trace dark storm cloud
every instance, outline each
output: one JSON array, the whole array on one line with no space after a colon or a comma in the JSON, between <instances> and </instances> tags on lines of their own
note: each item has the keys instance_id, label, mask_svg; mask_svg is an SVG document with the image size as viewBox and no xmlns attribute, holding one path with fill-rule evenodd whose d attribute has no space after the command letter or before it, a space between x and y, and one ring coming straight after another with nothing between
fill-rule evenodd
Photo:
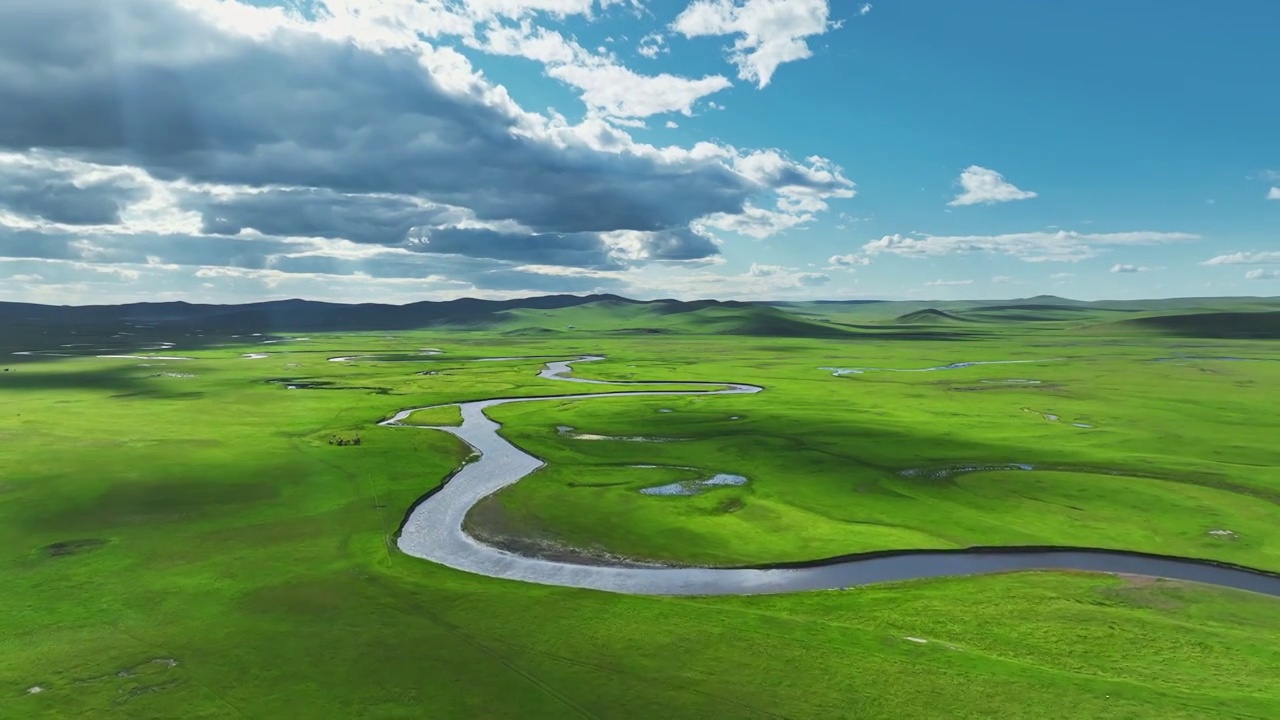
<instances>
[{"instance_id":1,"label":"dark storm cloud","mask_svg":"<svg viewBox=\"0 0 1280 720\"><path fill-rule=\"evenodd\" d=\"M411 53L398 51L380 54L301 33L284 32L263 43L221 33L182 8L164 0L6 0L0 4L0 146L15 149L44 148L75 153L98 161L137 164L164 180L179 177L206 182L324 188L343 193L399 192L472 209L480 219L513 219L541 234L674 229L713 212L737 213L760 188L716 162L660 160L558 145L512 133L517 121L505 111L476 98L446 92ZM362 241L395 236L407 216L362 235ZM262 222L271 210L265 202L239 209ZM335 211L335 222L351 220L360 213ZM313 227L321 217L295 221ZM299 198L277 197L286 204Z\"/></svg>"},{"instance_id":2,"label":"dark storm cloud","mask_svg":"<svg viewBox=\"0 0 1280 720\"><path fill-rule=\"evenodd\" d=\"M353 259L320 255L306 255L289 257L278 257L271 260L270 268L284 272L336 275L348 275L363 274L371 277L389 279L424 278L434 275L450 275L477 272L494 267L493 262L483 261L477 263L453 262L451 258L442 262L427 258L395 256Z\"/></svg>"},{"instance_id":3,"label":"dark storm cloud","mask_svg":"<svg viewBox=\"0 0 1280 720\"><path fill-rule=\"evenodd\" d=\"M161 264L232 267L258 269L267 267L270 258L282 253L299 251L299 245L273 238L233 239L228 238L147 233L127 235L48 233L14 229L0 224L0 257L83 261L101 264Z\"/></svg>"},{"instance_id":4,"label":"dark storm cloud","mask_svg":"<svg viewBox=\"0 0 1280 720\"><path fill-rule=\"evenodd\" d=\"M355 259L320 256L282 257L273 260L269 269L290 273L304 273L343 276L360 274L379 279L435 279L446 277L452 281L468 283L481 290L544 292L587 292L597 289L620 289L624 284L615 278L540 273L519 268L509 262L455 255L424 255L408 257L382 257Z\"/></svg>"},{"instance_id":5,"label":"dark storm cloud","mask_svg":"<svg viewBox=\"0 0 1280 720\"><path fill-rule=\"evenodd\" d=\"M238 270L267 270L299 275L366 276L377 279L442 279L475 285L477 289L540 292L574 292L620 288L623 284L616 279L571 275L547 274L519 268L514 261L443 253L391 253L359 258L299 253L311 246L277 238L236 238L149 234L125 235L79 234L54 234L8 228L0 224L0 257L33 261L67 261L103 269L115 266L148 266L160 271L173 266L189 268L228 268ZM45 266L44 275L71 273L65 266Z\"/></svg>"},{"instance_id":6,"label":"dark storm cloud","mask_svg":"<svg viewBox=\"0 0 1280 720\"><path fill-rule=\"evenodd\" d=\"M611 248L598 233L518 233L479 228L424 227L460 219L458 210L445 207L424 208L410 197L347 195L319 189L274 190L223 197L194 193L183 200L183 206L201 212L203 233L235 235L248 227L268 235L340 238L356 242L406 247L421 253L448 254L540 264L599 269L620 269L619 261L610 255ZM720 250L713 240L683 228L652 233L643 240L643 257L649 260L694 260L716 255Z\"/></svg>"},{"instance_id":7,"label":"dark storm cloud","mask_svg":"<svg viewBox=\"0 0 1280 720\"><path fill-rule=\"evenodd\" d=\"M201 212L203 233L234 235L247 228L271 235L341 238L360 243L395 245L404 242L411 229L440 221L450 214L450 209L441 207L425 208L409 198L342 194L323 189L299 189L295 190L274 190L219 198L208 195L192 195L182 201L182 206Z\"/></svg>"},{"instance_id":8,"label":"dark storm cloud","mask_svg":"<svg viewBox=\"0 0 1280 720\"><path fill-rule=\"evenodd\" d=\"M486 229L456 228L433 229L420 241L410 246L417 252L459 255L513 261L524 263L567 266L600 269L619 269L620 265L609 257L609 248L597 233L553 234L504 233Z\"/></svg>"},{"instance_id":9,"label":"dark storm cloud","mask_svg":"<svg viewBox=\"0 0 1280 720\"><path fill-rule=\"evenodd\" d=\"M643 242L645 254L649 259L663 261L679 261L700 260L720 254L719 246L710 238L686 228L680 228L672 230L654 233L645 238Z\"/></svg>"},{"instance_id":10,"label":"dark storm cloud","mask_svg":"<svg viewBox=\"0 0 1280 720\"><path fill-rule=\"evenodd\" d=\"M125 178L99 181L78 186L73 182L71 174L60 170L29 166L0 165L0 208L23 216L40 218L57 223L77 225L106 225L119 223L122 208L145 197L148 191Z\"/></svg>"}]
</instances>

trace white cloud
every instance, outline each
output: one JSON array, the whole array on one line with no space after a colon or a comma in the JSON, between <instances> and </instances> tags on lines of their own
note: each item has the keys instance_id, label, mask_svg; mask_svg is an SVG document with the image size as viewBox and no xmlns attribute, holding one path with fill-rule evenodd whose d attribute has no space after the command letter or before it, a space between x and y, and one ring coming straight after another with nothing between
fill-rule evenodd
<instances>
[{"instance_id":1,"label":"white cloud","mask_svg":"<svg viewBox=\"0 0 1280 720\"><path fill-rule=\"evenodd\" d=\"M748 204L742 213L733 214L719 213L705 217L700 223L706 226L759 239L763 239L797 226L812 219L812 215L799 215L765 209Z\"/></svg>"},{"instance_id":2,"label":"white cloud","mask_svg":"<svg viewBox=\"0 0 1280 720\"><path fill-rule=\"evenodd\" d=\"M973 284L973 280L969 279L963 280L938 280L930 281L925 283L925 287L942 287L965 286Z\"/></svg>"},{"instance_id":3,"label":"white cloud","mask_svg":"<svg viewBox=\"0 0 1280 720\"><path fill-rule=\"evenodd\" d=\"M1280 186L1270 188L1267 199L1272 200L1280 200Z\"/></svg>"},{"instance_id":4,"label":"white cloud","mask_svg":"<svg viewBox=\"0 0 1280 720\"><path fill-rule=\"evenodd\" d=\"M647 58L654 59L660 54L667 53L670 51L666 44L665 36L663 34L654 32L642 37L637 47L637 52L641 55Z\"/></svg>"},{"instance_id":5,"label":"white cloud","mask_svg":"<svg viewBox=\"0 0 1280 720\"><path fill-rule=\"evenodd\" d=\"M1239 252L1220 255L1203 262L1202 265L1245 265L1268 264L1280 264L1280 251L1267 251L1265 252Z\"/></svg>"},{"instance_id":6,"label":"white cloud","mask_svg":"<svg viewBox=\"0 0 1280 720\"><path fill-rule=\"evenodd\" d=\"M858 9L858 13L860 16L864 16L870 13L873 9L873 5L870 3L863 3Z\"/></svg>"},{"instance_id":7,"label":"white cloud","mask_svg":"<svg viewBox=\"0 0 1280 720\"><path fill-rule=\"evenodd\" d=\"M779 197L773 210L748 203L740 213L709 215L701 221L707 226L761 239L814 220L815 213L828 209L827 200L834 198L845 199L855 196L854 183L844 176L843 169L826 159L816 156L807 157L802 163L791 160L775 149L743 153L731 147L724 147L699 142L688 153L696 159L718 158L731 165L736 172L761 186L773 188Z\"/></svg>"},{"instance_id":8,"label":"white cloud","mask_svg":"<svg viewBox=\"0 0 1280 720\"><path fill-rule=\"evenodd\" d=\"M718 75L692 79L664 73L653 76L640 75L620 65L602 63L598 64L572 64L556 65L548 68L548 75L565 82L581 90L583 103L604 115L616 118L641 118L674 111L691 116L694 103L704 97L732 86L728 80Z\"/></svg>"},{"instance_id":9,"label":"white cloud","mask_svg":"<svg viewBox=\"0 0 1280 720\"><path fill-rule=\"evenodd\" d=\"M1109 272L1115 274L1128 274L1146 272L1150 270L1150 268L1143 266L1139 266L1131 264L1125 264L1117 263L1111 267Z\"/></svg>"},{"instance_id":10,"label":"white cloud","mask_svg":"<svg viewBox=\"0 0 1280 720\"><path fill-rule=\"evenodd\" d=\"M813 54L804 38L822 34L835 27L829 20L829 0L695 0L672 22L671 29L688 37L738 35L729 53L729 60L739 68L739 78L756 83L762 89L769 84L774 73L781 64L809 58Z\"/></svg>"},{"instance_id":11,"label":"white cloud","mask_svg":"<svg viewBox=\"0 0 1280 720\"><path fill-rule=\"evenodd\" d=\"M845 269L852 270L857 267L866 266L870 264L871 260L864 256L853 253L842 255L835 255L828 258L828 263L829 269Z\"/></svg>"},{"instance_id":12,"label":"white cloud","mask_svg":"<svg viewBox=\"0 0 1280 720\"><path fill-rule=\"evenodd\" d=\"M1200 237L1194 234L1141 231L1120 233L1082 233L1071 231L1018 233L989 236L931 236L911 237L900 234L888 235L865 244L862 249L869 255L890 254L918 258L974 253L985 253L1007 255L1029 262L1054 261L1058 262L1083 260L1097 257L1105 247L1116 246L1154 245L1195 240Z\"/></svg>"},{"instance_id":13,"label":"white cloud","mask_svg":"<svg viewBox=\"0 0 1280 720\"><path fill-rule=\"evenodd\" d=\"M480 34L466 39L467 45L491 54L522 57L540 62L545 66L547 75L578 89L582 100L592 111L611 118L640 118L676 111L690 116L694 104L702 98L730 87L733 83L719 75L690 78L670 74L642 75L624 66L612 55L592 52L559 33L525 21L516 26L496 24L487 25Z\"/></svg>"},{"instance_id":14,"label":"white cloud","mask_svg":"<svg viewBox=\"0 0 1280 720\"><path fill-rule=\"evenodd\" d=\"M1020 282L1016 278L1009 276L995 276L991 278L991 283L996 284L1016 284Z\"/></svg>"},{"instance_id":15,"label":"white cloud","mask_svg":"<svg viewBox=\"0 0 1280 720\"><path fill-rule=\"evenodd\" d=\"M1050 279L1067 279L1072 277L1076 277L1074 273L1066 272L1059 272L1049 275Z\"/></svg>"},{"instance_id":16,"label":"white cloud","mask_svg":"<svg viewBox=\"0 0 1280 720\"><path fill-rule=\"evenodd\" d=\"M954 206L965 206L977 204L990 204L1036 198L1038 193L1022 190L1005 180L1002 174L994 170L973 165L963 171L958 181L963 189L962 193L947 204Z\"/></svg>"},{"instance_id":17,"label":"white cloud","mask_svg":"<svg viewBox=\"0 0 1280 720\"><path fill-rule=\"evenodd\" d=\"M1245 278L1251 280L1261 280L1280 279L1280 271L1260 269L1256 269L1246 273Z\"/></svg>"},{"instance_id":18,"label":"white cloud","mask_svg":"<svg viewBox=\"0 0 1280 720\"><path fill-rule=\"evenodd\" d=\"M664 126L668 129L676 129L680 126L675 121L667 120Z\"/></svg>"},{"instance_id":19,"label":"white cloud","mask_svg":"<svg viewBox=\"0 0 1280 720\"><path fill-rule=\"evenodd\" d=\"M826 284L832 279L824 273L802 272L795 268L774 265L753 263L744 275L748 278L766 278L770 280L772 285L778 288L799 287L814 287Z\"/></svg>"}]
</instances>

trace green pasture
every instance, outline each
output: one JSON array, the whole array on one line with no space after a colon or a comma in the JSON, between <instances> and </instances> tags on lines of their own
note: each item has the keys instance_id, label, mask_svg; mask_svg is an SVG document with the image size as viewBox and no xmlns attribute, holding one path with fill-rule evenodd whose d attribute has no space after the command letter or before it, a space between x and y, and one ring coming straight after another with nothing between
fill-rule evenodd
<instances>
[{"instance_id":1,"label":"green pasture","mask_svg":"<svg viewBox=\"0 0 1280 720\"><path fill-rule=\"evenodd\" d=\"M942 339L891 329L902 309L875 332L803 338L799 326L838 324L790 312L684 319L587 307L562 316L533 313L488 330L309 334L309 340L263 345L250 338L203 338L169 350L128 353L191 356L187 361L9 356L0 387L0 718L120 717L601 718L1266 718L1280 716L1280 606L1271 598L1184 583L1073 573L1023 573L882 585L854 590L738 598L644 598L497 581L453 571L399 554L393 540L406 509L466 460L470 450L445 432L375 425L398 410L476 399L627 390L537 378L543 360L468 362L485 357L607 355L574 371L599 380L743 381L766 387L756 395L555 400L494 408L508 438L549 462L545 469L478 506L469 523L482 537L519 546L521 539L670 563L731 564L803 559L877 549L1034 544L1090 545L1209 558L1280 571L1280 418L1273 412L1280 346L1275 342L989 322L977 337ZM721 472L745 475L751 482L690 497L653 497L639 489ZM918 368L980 360L1035 360L922 373L876 372L836 377L819 367ZM589 434L674 438L662 443L575 440L557 426ZM945 472L957 465L1030 463L1044 470ZM456 423L455 409L417 412L408 423ZM717 334L716 328L783 328L777 336ZM42 349L77 340L45 335L15 349ZM329 357L386 353L392 357L329 363ZM333 446L328 439L359 434L361 446ZM1174 357L1250 357L1258 360L1159 360ZM661 324L668 332L621 332Z\"/></svg>"}]
</instances>

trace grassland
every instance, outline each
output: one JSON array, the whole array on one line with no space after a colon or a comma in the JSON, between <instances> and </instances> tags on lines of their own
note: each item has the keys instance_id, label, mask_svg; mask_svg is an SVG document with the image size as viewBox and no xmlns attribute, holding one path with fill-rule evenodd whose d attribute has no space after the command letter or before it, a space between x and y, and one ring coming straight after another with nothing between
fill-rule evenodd
<instances>
[{"instance_id":1,"label":"grassland","mask_svg":"<svg viewBox=\"0 0 1280 720\"><path fill-rule=\"evenodd\" d=\"M430 427L444 427L461 425L462 419L460 409L454 405L420 409L414 412L405 420L405 424Z\"/></svg>"},{"instance_id":2,"label":"grassland","mask_svg":"<svg viewBox=\"0 0 1280 720\"><path fill-rule=\"evenodd\" d=\"M817 310L806 320L704 307L673 317L647 309L587 308L520 312L485 330L329 334L268 346L266 359L241 359L263 345L210 337L167 352L196 358L163 363L89 358L14 358L0 386L0 717L844 718L1273 717L1280 715L1280 614L1273 599L1188 584L1070 573L1022 573L772 597L639 598L487 580L400 556L392 539L407 507L466 459L468 450L446 433L374 425L394 410L465 400L599 391L536 377L540 361L467 362L473 358L600 353L610 358L576 372L605 379L743 381L766 386L761 395L547 402L496 408L506 436L548 461L548 467L477 509L480 528L496 537L533 537L574 547L673 562L727 564L810 558L873 549L1001 544L1066 544L1153 550L1279 570L1280 462L1272 391L1280 380L1280 345L1271 340L1197 339L1162 331L1133 332L1098 310L1072 321L920 320L893 331L907 307L879 320ZM710 472L742 473L751 483L690 497L646 497L637 489ZM961 463L1035 463L1045 470L904 477L900 471ZM1037 360L924 373L869 372L836 378L819 367L923 368L973 360ZM666 444L574 440L556 426L594 434L683 438ZM788 335L810 326L843 326L848 337ZM707 335L716 332L785 328L784 337ZM399 356L331 364L329 356L381 353ZM359 447L334 447L326 439L359 433ZM30 350L77 341L44 336ZM978 336L940 340L955 325ZM1250 356L1253 361L1159 359ZM412 355L428 346L446 349L440 357Z\"/></svg>"}]
</instances>

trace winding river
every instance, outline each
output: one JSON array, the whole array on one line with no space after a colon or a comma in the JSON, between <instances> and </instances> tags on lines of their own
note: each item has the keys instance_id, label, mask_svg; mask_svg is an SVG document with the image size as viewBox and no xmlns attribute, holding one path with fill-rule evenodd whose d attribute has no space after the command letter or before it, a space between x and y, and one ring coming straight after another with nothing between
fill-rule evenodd
<instances>
[{"instance_id":1,"label":"winding river","mask_svg":"<svg viewBox=\"0 0 1280 720\"><path fill-rule=\"evenodd\" d=\"M959 550L903 551L865 554L782 565L738 568L712 568L584 565L515 554L477 541L462 529L466 513L482 499L525 478L545 464L498 435L501 425L487 417L485 409L511 403L646 396L754 394L763 387L734 383L684 383L672 381L659 384L709 386L707 390L659 390L493 399L429 407L459 406L463 420L461 426L425 428L453 434L477 451L479 459L461 468L447 483L409 511L397 543L404 553L470 573L508 580L643 595L740 595L848 588L872 583L1023 570L1070 570L1152 576L1214 585L1280 596L1280 575L1225 564L1131 552L1076 548L974 548ZM548 362L538 376L547 379L598 385L634 385L638 383L592 380L570 376L572 363L602 360L600 356L584 356L574 360ZM415 412L426 408L403 409L380 425L412 427L404 422Z\"/></svg>"}]
</instances>

